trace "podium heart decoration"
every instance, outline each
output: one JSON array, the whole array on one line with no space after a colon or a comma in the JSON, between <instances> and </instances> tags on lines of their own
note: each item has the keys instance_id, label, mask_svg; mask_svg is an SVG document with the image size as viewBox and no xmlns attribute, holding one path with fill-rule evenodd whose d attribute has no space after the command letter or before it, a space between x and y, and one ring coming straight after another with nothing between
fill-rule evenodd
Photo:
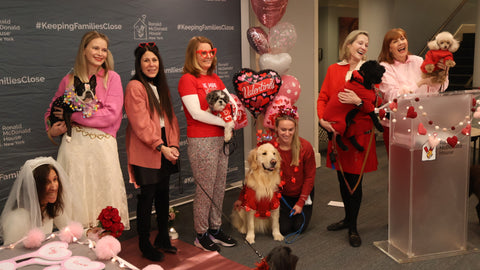
<instances>
[{"instance_id":1,"label":"podium heart decoration","mask_svg":"<svg viewBox=\"0 0 480 270\"><path fill-rule=\"evenodd\" d=\"M415 110L413 106L410 106L407 111L407 115L406 116L407 118L411 118L413 119L417 117L417 112L415 112Z\"/></svg>"},{"instance_id":2,"label":"podium heart decoration","mask_svg":"<svg viewBox=\"0 0 480 270\"><path fill-rule=\"evenodd\" d=\"M389 105L390 110L396 112L398 106L397 102L393 101L395 102L391 102Z\"/></svg>"},{"instance_id":3,"label":"podium heart decoration","mask_svg":"<svg viewBox=\"0 0 480 270\"><path fill-rule=\"evenodd\" d=\"M469 135L471 132L471 126L469 123L466 127L465 125L465 129L464 127L461 132L463 135Z\"/></svg>"},{"instance_id":4,"label":"podium heart decoration","mask_svg":"<svg viewBox=\"0 0 480 270\"><path fill-rule=\"evenodd\" d=\"M430 147L430 148L434 148L440 143L440 139L437 138L437 134L432 135L434 136L429 136L428 143Z\"/></svg>"},{"instance_id":5,"label":"podium heart decoration","mask_svg":"<svg viewBox=\"0 0 480 270\"><path fill-rule=\"evenodd\" d=\"M98 270L103 269L105 268L105 264L101 262L95 261L93 261L89 258L81 256L74 256L62 262L62 269L69 270Z\"/></svg>"},{"instance_id":6,"label":"podium heart decoration","mask_svg":"<svg viewBox=\"0 0 480 270\"><path fill-rule=\"evenodd\" d=\"M385 109L380 109L379 112L379 117L381 120L385 120L386 114L386 113Z\"/></svg>"},{"instance_id":7,"label":"podium heart decoration","mask_svg":"<svg viewBox=\"0 0 480 270\"><path fill-rule=\"evenodd\" d=\"M447 139L447 143L453 148L457 145L458 141L458 138L455 136L451 137L448 137Z\"/></svg>"},{"instance_id":8,"label":"podium heart decoration","mask_svg":"<svg viewBox=\"0 0 480 270\"><path fill-rule=\"evenodd\" d=\"M419 123L418 128L418 133L421 135L425 135L427 134L427 130L426 129L422 123Z\"/></svg>"},{"instance_id":9,"label":"podium heart decoration","mask_svg":"<svg viewBox=\"0 0 480 270\"><path fill-rule=\"evenodd\" d=\"M277 24L281 19L285 13L288 2L288 0L251 0L252 9L260 22L266 27L270 28Z\"/></svg>"},{"instance_id":10,"label":"podium heart decoration","mask_svg":"<svg viewBox=\"0 0 480 270\"><path fill-rule=\"evenodd\" d=\"M248 68L244 68L233 76L233 84L238 97L243 104L252 114L255 118L266 109L268 105L275 97L278 92L282 82L280 75L275 70L262 70L258 73Z\"/></svg>"},{"instance_id":11,"label":"podium heart decoration","mask_svg":"<svg viewBox=\"0 0 480 270\"><path fill-rule=\"evenodd\" d=\"M250 45L257 53L261 55L270 51L268 39L268 37L264 30L260 27L252 27L247 30L247 41L248 39Z\"/></svg>"}]
</instances>

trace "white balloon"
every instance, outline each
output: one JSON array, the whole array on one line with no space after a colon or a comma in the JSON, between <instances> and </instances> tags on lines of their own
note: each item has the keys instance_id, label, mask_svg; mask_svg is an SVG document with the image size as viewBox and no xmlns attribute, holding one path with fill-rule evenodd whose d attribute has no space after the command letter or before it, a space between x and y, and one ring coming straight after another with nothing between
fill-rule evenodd
<instances>
[{"instance_id":1,"label":"white balloon","mask_svg":"<svg viewBox=\"0 0 480 270\"><path fill-rule=\"evenodd\" d=\"M287 72L290 67L292 60L291 56L287 53L272 54L266 53L262 55L261 55L259 59L259 65L261 70L267 69L271 69L277 72L278 74L283 75Z\"/></svg>"}]
</instances>

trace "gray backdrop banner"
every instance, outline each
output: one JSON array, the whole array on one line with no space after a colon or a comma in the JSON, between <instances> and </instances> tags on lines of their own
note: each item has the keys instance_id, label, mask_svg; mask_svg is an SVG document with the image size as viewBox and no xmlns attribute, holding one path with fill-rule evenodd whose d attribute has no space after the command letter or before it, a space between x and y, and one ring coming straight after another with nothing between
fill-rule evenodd
<instances>
[{"instance_id":1,"label":"gray backdrop banner","mask_svg":"<svg viewBox=\"0 0 480 270\"><path fill-rule=\"evenodd\" d=\"M171 176L171 200L185 197L194 193L195 187L187 157L186 144L186 123L177 89L178 82L182 74L186 46L191 37L201 35L210 38L218 49L218 64L217 73L229 90L233 93L232 78L234 73L241 69L241 53L240 0L103 0L67 1L45 0L39 1L17 0L3 0L0 4L0 130L0 210L2 209L14 180L25 161L38 156L52 156L56 158L58 147L50 142L45 132L44 115L62 77L71 71L81 37L85 32L96 30L107 35L110 40L110 48L115 60L115 71L119 73L124 88L131 78L134 67L134 49L142 42L155 42L160 50L172 96L175 112L180 122L181 134L181 172ZM137 192L132 185L128 183L127 162L125 147L125 130L128 121L125 114L117 138L120 159L126 186L130 212L134 212ZM227 183L244 179L243 132L238 130L235 139L237 151L230 157Z\"/></svg>"}]
</instances>

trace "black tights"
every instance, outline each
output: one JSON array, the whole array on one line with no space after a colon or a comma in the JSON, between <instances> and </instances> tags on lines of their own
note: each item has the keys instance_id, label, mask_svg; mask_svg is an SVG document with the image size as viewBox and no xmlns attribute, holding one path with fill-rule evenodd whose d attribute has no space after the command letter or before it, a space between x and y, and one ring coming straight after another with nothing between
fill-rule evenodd
<instances>
[{"instance_id":1,"label":"black tights","mask_svg":"<svg viewBox=\"0 0 480 270\"><path fill-rule=\"evenodd\" d=\"M345 223L349 224L349 231L356 232L357 230L357 220L359 212L363 194L362 189L362 179L359 184L357 188L353 194L350 193L346 184L343 176L341 172L337 171L338 180L340 185L340 191L343 202L344 203L345 217L344 219ZM350 187L352 189L354 188L360 175L347 173L344 172L344 176Z\"/></svg>"},{"instance_id":2,"label":"black tights","mask_svg":"<svg viewBox=\"0 0 480 270\"><path fill-rule=\"evenodd\" d=\"M158 228L158 235L155 242L167 246L169 245L168 223L169 207L169 174L161 171L163 170L145 168L136 166L133 166L135 177L136 179L149 178L156 178L158 182L151 184L144 184L140 186L141 193L138 195L137 210L137 231L140 237L148 237L151 226L151 220L152 204L155 204L157 224Z\"/></svg>"}]
</instances>

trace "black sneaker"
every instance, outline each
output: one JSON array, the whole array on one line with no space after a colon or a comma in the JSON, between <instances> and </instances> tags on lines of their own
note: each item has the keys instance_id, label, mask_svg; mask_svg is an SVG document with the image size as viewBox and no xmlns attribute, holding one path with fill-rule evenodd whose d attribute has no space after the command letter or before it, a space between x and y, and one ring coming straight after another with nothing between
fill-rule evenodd
<instances>
[{"instance_id":1,"label":"black sneaker","mask_svg":"<svg viewBox=\"0 0 480 270\"><path fill-rule=\"evenodd\" d=\"M194 245L206 251L215 251L219 252L220 251L220 247L212 241L210 237L209 236L208 232L207 232L202 235L203 234L197 234L197 236L194 242Z\"/></svg>"},{"instance_id":2,"label":"black sneaker","mask_svg":"<svg viewBox=\"0 0 480 270\"><path fill-rule=\"evenodd\" d=\"M215 243L220 244L223 246L228 247L232 247L236 245L237 243L237 241L230 236L224 233L222 229L215 230L209 229L208 232L209 235L212 242L213 241Z\"/></svg>"}]
</instances>

